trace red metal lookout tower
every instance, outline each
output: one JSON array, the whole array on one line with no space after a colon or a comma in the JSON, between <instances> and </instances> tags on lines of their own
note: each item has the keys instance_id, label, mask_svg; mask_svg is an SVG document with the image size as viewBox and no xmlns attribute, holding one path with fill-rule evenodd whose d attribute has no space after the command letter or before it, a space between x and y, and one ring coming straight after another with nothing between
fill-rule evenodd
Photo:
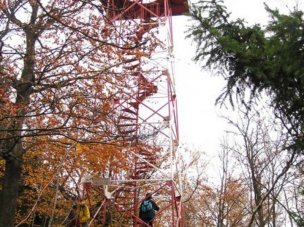
<instances>
[{"instance_id":1,"label":"red metal lookout tower","mask_svg":"<svg viewBox=\"0 0 304 227\"><path fill-rule=\"evenodd\" d=\"M102 11L106 22L104 32L118 45L122 45L127 48L120 48L122 64L118 66L115 73L121 73L128 81L128 87L118 84L117 89L117 96L113 98L116 107L112 110L116 127L113 132L120 137L129 161L129 169L117 176L104 179L89 179L84 185L84 191L89 198L91 191L103 191L104 198L90 224L98 227L96 220L100 218L103 223L108 209L115 209L116 213L121 214L119 226L148 226L143 223L138 216L139 205L147 192L151 192L161 209L157 214L154 221L154 226L183 227L182 205L181 200L182 194L179 184L178 160L179 158L177 149L179 142L177 107L172 64L173 55L172 16L185 14L188 10L187 5L187 0L102 0L103 7ZM126 47L134 46L134 50Z\"/></svg>"}]
</instances>

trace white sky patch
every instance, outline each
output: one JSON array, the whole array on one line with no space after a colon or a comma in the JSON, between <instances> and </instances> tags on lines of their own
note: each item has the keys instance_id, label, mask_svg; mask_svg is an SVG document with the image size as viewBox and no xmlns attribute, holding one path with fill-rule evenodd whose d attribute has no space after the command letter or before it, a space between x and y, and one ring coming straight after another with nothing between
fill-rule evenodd
<instances>
[{"instance_id":1,"label":"white sky patch","mask_svg":"<svg viewBox=\"0 0 304 227\"><path fill-rule=\"evenodd\" d=\"M303 1L297 0L224 0L224 2L227 7L228 12L232 12L231 16L234 18L244 18L248 23L253 24L259 24L263 25L267 24L270 18L268 13L266 12L264 3L272 9L279 9L281 13L287 14L295 8L303 9L304 5Z\"/></svg>"},{"instance_id":2,"label":"white sky patch","mask_svg":"<svg viewBox=\"0 0 304 227\"><path fill-rule=\"evenodd\" d=\"M175 61L174 69L175 73L178 104L180 143L186 143L195 145L201 147L202 150L213 153L216 153L217 147L222 136L226 122L220 117L222 110L215 106L215 101L225 84L222 78L213 76L212 77L210 72L203 71L198 64L197 64L192 60L195 52L195 47L194 43L191 43L191 39L185 39L185 32L187 23L189 23L188 18L184 16L173 17L174 44L175 43L174 49Z\"/></svg>"},{"instance_id":3,"label":"white sky patch","mask_svg":"<svg viewBox=\"0 0 304 227\"><path fill-rule=\"evenodd\" d=\"M216 159L220 146L221 141L225 135L225 131L228 127L227 121L219 116L233 113L232 110L221 109L215 105L215 100L220 94L225 85L225 81L220 77L211 76L210 72L204 71L192 60L195 54L195 43L191 43L191 39L185 39L185 32L190 24L189 17L183 16L174 16L173 23L174 54L175 58L174 73L176 80L176 86L178 106L180 141L181 144L185 143L195 147L199 147L209 155L207 158ZM302 9L304 8L304 1L290 0L224 0L225 4L232 18L244 18L249 24L257 24L266 25L269 21L269 16L265 9L264 2L272 9L278 8L283 13L288 13L295 7ZM195 2L193 0L188 2Z\"/></svg>"}]
</instances>

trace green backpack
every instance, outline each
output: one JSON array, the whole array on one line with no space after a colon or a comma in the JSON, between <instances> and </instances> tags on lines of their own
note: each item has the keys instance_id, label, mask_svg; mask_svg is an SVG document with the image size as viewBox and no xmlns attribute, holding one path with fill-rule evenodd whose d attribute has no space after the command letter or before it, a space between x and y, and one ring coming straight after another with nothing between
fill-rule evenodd
<instances>
[{"instance_id":1,"label":"green backpack","mask_svg":"<svg viewBox=\"0 0 304 227\"><path fill-rule=\"evenodd\" d=\"M149 200L145 200L141 205L141 211L145 213L146 212L151 211L149 210L153 210L153 206L151 201Z\"/></svg>"}]
</instances>

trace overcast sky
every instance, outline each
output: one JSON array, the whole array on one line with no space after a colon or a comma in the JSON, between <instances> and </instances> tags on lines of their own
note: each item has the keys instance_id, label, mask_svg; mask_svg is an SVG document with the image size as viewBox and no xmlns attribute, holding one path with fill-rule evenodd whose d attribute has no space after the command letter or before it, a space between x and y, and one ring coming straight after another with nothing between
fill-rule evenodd
<instances>
[{"instance_id":1,"label":"overcast sky","mask_svg":"<svg viewBox=\"0 0 304 227\"><path fill-rule=\"evenodd\" d=\"M178 101L179 119L180 143L186 143L198 147L209 154L216 154L219 148L220 142L224 135L224 132L227 127L226 121L219 116L227 113L227 110L214 106L215 98L220 94L221 90L225 84L221 78L212 76L210 72L202 71L199 66L192 61L195 49L195 45L191 44L191 40L185 39L184 31L190 23L187 17L183 16L173 17L173 22L174 40L175 44L174 48L175 58L175 72L177 95ZM272 8L278 8L283 12L287 12L292 9L296 4L303 10L304 1L290 0L224 0L228 11L232 13L231 17L238 17L243 18L251 24L257 23L262 24L267 24L268 19L268 15L265 11L263 1Z\"/></svg>"}]
</instances>

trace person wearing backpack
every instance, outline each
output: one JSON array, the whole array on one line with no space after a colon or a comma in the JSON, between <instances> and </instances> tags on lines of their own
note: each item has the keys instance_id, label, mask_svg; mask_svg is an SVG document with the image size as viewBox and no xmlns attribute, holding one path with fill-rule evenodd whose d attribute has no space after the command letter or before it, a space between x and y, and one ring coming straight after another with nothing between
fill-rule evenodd
<instances>
[{"instance_id":1,"label":"person wearing backpack","mask_svg":"<svg viewBox=\"0 0 304 227\"><path fill-rule=\"evenodd\" d=\"M139 216L141 219L143 221L148 224L152 227L153 225L153 220L155 216L155 211L157 211L160 209L156 203L152 200L152 195L151 193L147 193L145 198L142 202L140 206ZM147 225L143 225L141 226L145 226Z\"/></svg>"},{"instance_id":2,"label":"person wearing backpack","mask_svg":"<svg viewBox=\"0 0 304 227\"><path fill-rule=\"evenodd\" d=\"M84 201L82 202L81 202L77 208L78 220L81 227L87 227L88 225L88 223L90 219L90 212L88 207L85 203Z\"/></svg>"}]
</instances>

